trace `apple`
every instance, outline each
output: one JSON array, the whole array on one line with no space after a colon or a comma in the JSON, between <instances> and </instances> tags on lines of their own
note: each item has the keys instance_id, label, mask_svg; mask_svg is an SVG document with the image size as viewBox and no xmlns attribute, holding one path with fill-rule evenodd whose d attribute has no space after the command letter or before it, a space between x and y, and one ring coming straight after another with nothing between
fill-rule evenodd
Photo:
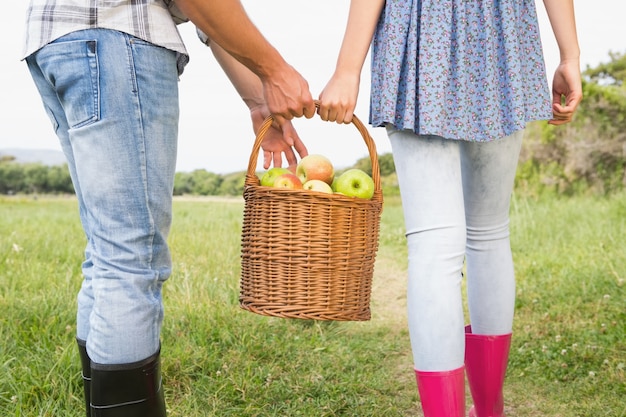
<instances>
[{"instance_id":1,"label":"apple","mask_svg":"<svg viewBox=\"0 0 626 417\"><path fill-rule=\"evenodd\" d=\"M263 186L267 186L272 187L277 177L283 174L291 172L288 168L279 167L271 168L263 174L260 180L260 184Z\"/></svg>"},{"instance_id":2,"label":"apple","mask_svg":"<svg viewBox=\"0 0 626 417\"><path fill-rule=\"evenodd\" d=\"M375 190L375 185L373 179L365 172L359 169L354 168L346 171L337 178L335 185L335 192L351 197L356 197L364 199L371 199Z\"/></svg>"},{"instance_id":3,"label":"apple","mask_svg":"<svg viewBox=\"0 0 626 417\"><path fill-rule=\"evenodd\" d=\"M338 176L335 176L331 184L331 186L332 190L336 192L336 184Z\"/></svg>"},{"instance_id":4,"label":"apple","mask_svg":"<svg viewBox=\"0 0 626 417\"><path fill-rule=\"evenodd\" d=\"M273 187L277 188L298 189L302 189L303 185L299 178L294 174L289 172L279 175L274 182Z\"/></svg>"},{"instance_id":5,"label":"apple","mask_svg":"<svg viewBox=\"0 0 626 417\"><path fill-rule=\"evenodd\" d=\"M321 180L319 180L313 179L308 181L303 184L303 189L306 190L320 192L330 194L334 193L330 185L325 182Z\"/></svg>"},{"instance_id":6,"label":"apple","mask_svg":"<svg viewBox=\"0 0 626 417\"><path fill-rule=\"evenodd\" d=\"M323 155L315 154L310 154L301 159L296 168L296 174L303 184L308 181L313 179L320 180L330 185L334 178L334 168L330 160Z\"/></svg>"}]
</instances>

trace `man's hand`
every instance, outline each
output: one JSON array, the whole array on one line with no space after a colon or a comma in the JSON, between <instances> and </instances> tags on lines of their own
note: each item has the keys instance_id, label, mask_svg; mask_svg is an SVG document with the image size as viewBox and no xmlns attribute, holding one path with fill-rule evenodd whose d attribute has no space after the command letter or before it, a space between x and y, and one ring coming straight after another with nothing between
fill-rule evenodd
<instances>
[{"instance_id":1,"label":"man's hand","mask_svg":"<svg viewBox=\"0 0 626 417\"><path fill-rule=\"evenodd\" d=\"M263 149L264 161L263 166L265 170L271 166L278 167L282 167L282 154L285 155L289 168L295 171L295 167L298 162L297 153L301 159L308 154L306 147L300 138L291 121L280 118L274 120L274 122L265 135L261 145ZM270 113L266 105L254 107L250 109L253 128L256 133Z\"/></svg>"},{"instance_id":2,"label":"man's hand","mask_svg":"<svg viewBox=\"0 0 626 417\"><path fill-rule=\"evenodd\" d=\"M311 95L307 81L294 68L286 63L281 70L268 76L260 76L263 88L263 94L269 110L272 114L289 120L295 117L305 116L307 118L312 118L315 114L316 110L315 103Z\"/></svg>"}]
</instances>

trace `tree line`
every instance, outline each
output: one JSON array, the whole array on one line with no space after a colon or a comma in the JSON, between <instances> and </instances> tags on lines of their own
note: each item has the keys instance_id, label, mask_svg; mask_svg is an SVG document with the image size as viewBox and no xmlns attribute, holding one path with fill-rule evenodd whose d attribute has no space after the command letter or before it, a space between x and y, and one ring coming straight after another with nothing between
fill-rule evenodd
<instances>
[{"instance_id":1,"label":"tree line","mask_svg":"<svg viewBox=\"0 0 626 417\"><path fill-rule=\"evenodd\" d=\"M583 74L583 100L572 123L557 127L541 122L530 123L526 130L516 178L516 191L534 194L549 192L569 195L579 193L609 194L623 190L626 186L626 53L611 53L609 62L585 70ZM18 163L10 156L0 157L0 194L73 194L73 188L67 166L47 166L35 163ZM176 172L173 195L230 196L240 196L243 192L245 171L223 175L201 169L190 172ZM397 194L398 188L392 154L385 154L378 157L381 175L381 181L385 194ZM354 167L360 168L371 174L371 162L369 158L363 158L355 162Z\"/></svg>"},{"instance_id":2,"label":"tree line","mask_svg":"<svg viewBox=\"0 0 626 417\"><path fill-rule=\"evenodd\" d=\"M0 158L0 194L10 195L19 194L48 194L57 195L75 193L67 165L48 166L38 163L17 163L14 157L5 156ZM223 196L241 196L243 193L246 171L224 174L216 174L203 169L198 169L191 172L176 172L174 183L174 195ZM379 156L379 163L381 167L381 177L393 175L395 169L391 154ZM371 175L371 162L368 157L357 161L354 167L362 168Z\"/></svg>"}]
</instances>

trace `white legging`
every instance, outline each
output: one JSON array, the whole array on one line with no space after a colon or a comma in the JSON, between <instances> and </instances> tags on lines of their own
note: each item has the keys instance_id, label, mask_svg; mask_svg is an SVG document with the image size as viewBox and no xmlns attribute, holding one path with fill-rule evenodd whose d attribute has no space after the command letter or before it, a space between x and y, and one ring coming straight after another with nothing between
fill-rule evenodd
<instances>
[{"instance_id":1,"label":"white legging","mask_svg":"<svg viewBox=\"0 0 626 417\"><path fill-rule=\"evenodd\" d=\"M511 333L515 299L515 280L509 238L509 207L523 131L519 131L501 140L481 143L446 139L434 136L417 136L413 132L388 128L402 199L408 247L408 286L407 290L408 322L415 369L423 371L445 371L459 368L464 362L464 321L461 286L463 264L466 260L468 303L473 333L488 335Z\"/></svg>"}]
</instances>

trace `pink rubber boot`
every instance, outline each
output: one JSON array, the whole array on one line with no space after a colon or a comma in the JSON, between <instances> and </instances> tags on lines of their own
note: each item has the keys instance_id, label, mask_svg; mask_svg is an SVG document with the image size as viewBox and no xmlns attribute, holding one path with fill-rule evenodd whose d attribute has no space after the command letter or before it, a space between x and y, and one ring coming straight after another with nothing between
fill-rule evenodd
<instances>
[{"instance_id":1,"label":"pink rubber boot","mask_svg":"<svg viewBox=\"0 0 626 417\"><path fill-rule=\"evenodd\" d=\"M466 326L465 364L470 390L474 403L469 412L469 417L504 417L503 386L508 361L511 339L511 334L499 335L477 335L472 333L471 326Z\"/></svg>"},{"instance_id":2,"label":"pink rubber boot","mask_svg":"<svg viewBox=\"0 0 626 417\"><path fill-rule=\"evenodd\" d=\"M455 370L439 372L426 372L415 370L420 398L424 415L424 417L464 417L465 405L464 366Z\"/></svg>"}]
</instances>

